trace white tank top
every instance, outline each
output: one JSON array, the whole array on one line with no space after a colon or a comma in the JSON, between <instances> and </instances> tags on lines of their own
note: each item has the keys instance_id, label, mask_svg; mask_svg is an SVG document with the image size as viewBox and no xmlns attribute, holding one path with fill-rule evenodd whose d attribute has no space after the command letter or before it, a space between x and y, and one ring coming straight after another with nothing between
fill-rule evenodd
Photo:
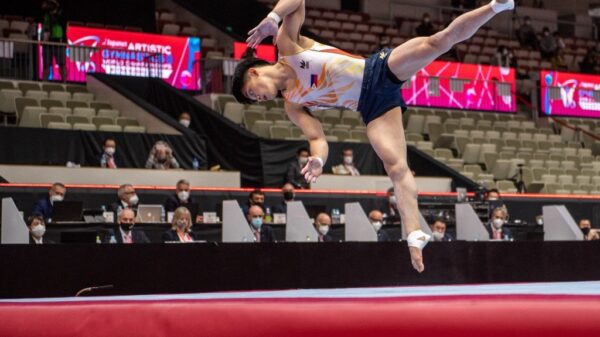
<instances>
[{"instance_id":1,"label":"white tank top","mask_svg":"<svg viewBox=\"0 0 600 337\"><path fill-rule=\"evenodd\" d=\"M296 79L293 87L288 89L282 93L285 100L314 109L332 107L341 107L353 110L357 109L361 91L365 61L362 57L350 54L334 47L315 42L312 47L294 55L280 57L279 61L293 69L296 75Z\"/></svg>"}]
</instances>

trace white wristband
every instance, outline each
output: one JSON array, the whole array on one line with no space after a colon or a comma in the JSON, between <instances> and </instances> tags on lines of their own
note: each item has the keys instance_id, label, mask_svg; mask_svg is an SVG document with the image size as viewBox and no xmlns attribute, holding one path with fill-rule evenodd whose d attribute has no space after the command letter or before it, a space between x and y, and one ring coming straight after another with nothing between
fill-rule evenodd
<instances>
[{"instance_id":1,"label":"white wristband","mask_svg":"<svg viewBox=\"0 0 600 337\"><path fill-rule=\"evenodd\" d=\"M415 247L422 250L426 245L429 241L431 237L427 234L421 230L417 230L410 233L407 238L408 246L411 247Z\"/></svg>"},{"instance_id":2,"label":"white wristband","mask_svg":"<svg viewBox=\"0 0 600 337\"><path fill-rule=\"evenodd\" d=\"M492 10L496 13L499 13L506 10L510 10L514 9L514 0L509 0L508 2L504 3L499 3L495 0L492 0L491 5Z\"/></svg>"},{"instance_id":3,"label":"white wristband","mask_svg":"<svg viewBox=\"0 0 600 337\"><path fill-rule=\"evenodd\" d=\"M270 18L271 18L276 21L277 24L279 25L279 24L282 20L282 19L278 14L273 11L266 16Z\"/></svg>"}]
</instances>

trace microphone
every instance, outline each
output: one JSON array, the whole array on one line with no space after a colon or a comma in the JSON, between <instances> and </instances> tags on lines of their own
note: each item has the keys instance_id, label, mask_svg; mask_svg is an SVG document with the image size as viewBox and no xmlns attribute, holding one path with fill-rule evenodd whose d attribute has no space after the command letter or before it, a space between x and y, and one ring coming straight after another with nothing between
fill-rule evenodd
<instances>
[{"instance_id":1,"label":"microphone","mask_svg":"<svg viewBox=\"0 0 600 337\"><path fill-rule=\"evenodd\" d=\"M75 296L77 297L85 293L91 292L97 290L111 289L115 286L111 284L109 285L94 286L90 287L84 288L78 291Z\"/></svg>"}]
</instances>

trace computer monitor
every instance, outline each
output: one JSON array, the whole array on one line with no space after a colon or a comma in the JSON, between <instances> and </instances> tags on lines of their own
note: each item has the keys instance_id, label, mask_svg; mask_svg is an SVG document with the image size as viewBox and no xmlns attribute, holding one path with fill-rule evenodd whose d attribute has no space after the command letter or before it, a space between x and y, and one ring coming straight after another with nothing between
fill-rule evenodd
<instances>
[{"instance_id":1,"label":"computer monitor","mask_svg":"<svg viewBox=\"0 0 600 337\"><path fill-rule=\"evenodd\" d=\"M52 223L81 222L82 220L83 203L80 201L64 201L60 202L56 202L53 204Z\"/></svg>"},{"instance_id":2,"label":"computer monitor","mask_svg":"<svg viewBox=\"0 0 600 337\"><path fill-rule=\"evenodd\" d=\"M163 221L162 218L163 209L162 205L139 205L137 211L137 222L144 223L159 223Z\"/></svg>"}]
</instances>

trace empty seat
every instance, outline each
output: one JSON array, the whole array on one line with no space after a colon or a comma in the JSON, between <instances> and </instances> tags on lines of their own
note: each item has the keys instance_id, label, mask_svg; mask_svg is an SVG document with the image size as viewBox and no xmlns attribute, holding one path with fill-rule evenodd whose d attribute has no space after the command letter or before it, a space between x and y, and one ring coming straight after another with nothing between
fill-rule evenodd
<instances>
[{"instance_id":1,"label":"empty seat","mask_svg":"<svg viewBox=\"0 0 600 337\"><path fill-rule=\"evenodd\" d=\"M44 91L40 90L29 90L25 92L25 97L32 98L39 100L48 98L48 93Z\"/></svg>"},{"instance_id":2,"label":"empty seat","mask_svg":"<svg viewBox=\"0 0 600 337\"><path fill-rule=\"evenodd\" d=\"M55 114L59 114L65 116L70 115L72 114L72 110L70 108L60 107L51 107L48 109L48 113Z\"/></svg>"},{"instance_id":3,"label":"empty seat","mask_svg":"<svg viewBox=\"0 0 600 337\"><path fill-rule=\"evenodd\" d=\"M72 125L72 129L75 130L92 131L96 131L97 129L96 125L95 125L91 123L73 123Z\"/></svg>"},{"instance_id":4,"label":"empty seat","mask_svg":"<svg viewBox=\"0 0 600 337\"><path fill-rule=\"evenodd\" d=\"M330 131L331 133L331 135L338 137L338 138L340 141L344 141L350 138L350 131L347 129L343 129L335 128Z\"/></svg>"},{"instance_id":5,"label":"empty seat","mask_svg":"<svg viewBox=\"0 0 600 337\"><path fill-rule=\"evenodd\" d=\"M84 116L78 115L70 115L66 116L66 122L72 124L78 123L89 124L90 122L91 117Z\"/></svg>"},{"instance_id":6,"label":"empty seat","mask_svg":"<svg viewBox=\"0 0 600 337\"><path fill-rule=\"evenodd\" d=\"M114 123L123 127L124 127L128 125L135 126L139 126L138 120L134 118L124 117L117 117Z\"/></svg>"},{"instance_id":7,"label":"empty seat","mask_svg":"<svg viewBox=\"0 0 600 337\"><path fill-rule=\"evenodd\" d=\"M54 122L65 123L64 117L62 115L54 114L42 113L39 115L40 121L40 123L43 128L47 128L50 122Z\"/></svg>"},{"instance_id":8,"label":"empty seat","mask_svg":"<svg viewBox=\"0 0 600 337\"><path fill-rule=\"evenodd\" d=\"M49 121L46 127L49 129L53 129L70 130L72 129L72 125L68 123L55 121Z\"/></svg>"},{"instance_id":9,"label":"empty seat","mask_svg":"<svg viewBox=\"0 0 600 337\"><path fill-rule=\"evenodd\" d=\"M70 100L71 101L66 101L66 107L68 107L72 109L78 107L89 107L89 104L86 102L82 101Z\"/></svg>"},{"instance_id":10,"label":"empty seat","mask_svg":"<svg viewBox=\"0 0 600 337\"><path fill-rule=\"evenodd\" d=\"M239 125L241 125L243 121L244 107L244 105L239 103L231 102L227 102L224 107L223 116L227 118L233 122Z\"/></svg>"},{"instance_id":11,"label":"empty seat","mask_svg":"<svg viewBox=\"0 0 600 337\"><path fill-rule=\"evenodd\" d=\"M89 107L94 109L98 111L98 110L103 109L113 109L112 105L108 102L98 101L94 101L89 103Z\"/></svg>"},{"instance_id":12,"label":"empty seat","mask_svg":"<svg viewBox=\"0 0 600 337\"><path fill-rule=\"evenodd\" d=\"M98 131L113 132L122 132L122 127L119 125L111 125L103 124L98 127Z\"/></svg>"},{"instance_id":13,"label":"empty seat","mask_svg":"<svg viewBox=\"0 0 600 337\"><path fill-rule=\"evenodd\" d=\"M7 113L16 113L15 106L15 98L23 96L21 90L15 89L0 89L0 111Z\"/></svg>"},{"instance_id":14,"label":"empty seat","mask_svg":"<svg viewBox=\"0 0 600 337\"><path fill-rule=\"evenodd\" d=\"M94 101L94 94L92 93L81 92L77 92L72 94L72 97L74 101L79 101L90 102Z\"/></svg>"},{"instance_id":15,"label":"empty seat","mask_svg":"<svg viewBox=\"0 0 600 337\"><path fill-rule=\"evenodd\" d=\"M67 92L61 91L50 91L49 94L48 98L54 100L62 101L63 103L71 99L71 94Z\"/></svg>"},{"instance_id":16,"label":"empty seat","mask_svg":"<svg viewBox=\"0 0 600 337\"><path fill-rule=\"evenodd\" d=\"M42 90L50 93L54 91L59 92L65 92L65 89L62 84L54 83L42 83L41 88Z\"/></svg>"},{"instance_id":17,"label":"empty seat","mask_svg":"<svg viewBox=\"0 0 600 337\"><path fill-rule=\"evenodd\" d=\"M31 90L32 91L40 91L41 89L40 85L38 83L26 82L18 82L17 87L24 93Z\"/></svg>"},{"instance_id":18,"label":"empty seat","mask_svg":"<svg viewBox=\"0 0 600 337\"><path fill-rule=\"evenodd\" d=\"M368 139L366 131L361 130L357 130L355 129L350 132L351 139L359 140L360 142L364 143L368 143L369 140Z\"/></svg>"},{"instance_id":19,"label":"empty seat","mask_svg":"<svg viewBox=\"0 0 600 337\"><path fill-rule=\"evenodd\" d=\"M464 151L462 154L463 161L467 164L474 164L478 162L481 146L480 144L468 143L470 144L466 144Z\"/></svg>"},{"instance_id":20,"label":"empty seat","mask_svg":"<svg viewBox=\"0 0 600 337\"><path fill-rule=\"evenodd\" d=\"M71 85L67 84L65 88L67 92L71 93L82 92L87 92L87 88L85 86L77 85Z\"/></svg>"},{"instance_id":21,"label":"empty seat","mask_svg":"<svg viewBox=\"0 0 600 337\"><path fill-rule=\"evenodd\" d=\"M65 105L61 101L53 99L41 99L40 101L40 105L49 109L49 108L54 107L62 107Z\"/></svg>"},{"instance_id":22,"label":"empty seat","mask_svg":"<svg viewBox=\"0 0 600 337\"><path fill-rule=\"evenodd\" d=\"M90 108L77 107L73 109L73 115L78 116L84 116L88 118L91 118L95 116L96 114L95 110L91 108Z\"/></svg>"},{"instance_id":23,"label":"empty seat","mask_svg":"<svg viewBox=\"0 0 600 337\"><path fill-rule=\"evenodd\" d=\"M19 120L19 127L34 127L38 128L43 126L40 121L40 115L44 114L47 112L46 108L40 107L28 106L24 108Z\"/></svg>"},{"instance_id":24,"label":"empty seat","mask_svg":"<svg viewBox=\"0 0 600 337\"><path fill-rule=\"evenodd\" d=\"M497 189L502 193L515 193L518 191L517 190L513 182L509 180L501 180L496 182Z\"/></svg>"},{"instance_id":25,"label":"empty seat","mask_svg":"<svg viewBox=\"0 0 600 337\"><path fill-rule=\"evenodd\" d=\"M284 126L275 125L271 126L270 126L269 130L270 138L275 139L284 139L288 137L291 137L291 133L288 127Z\"/></svg>"},{"instance_id":26,"label":"empty seat","mask_svg":"<svg viewBox=\"0 0 600 337\"><path fill-rule=\"evenodd\" d=\"M114 119L118 118L120 114L121 113L117 110L113 109L99 109L97 112L97 116L106 117L110 117Z\"/></svg>"},{"instance_id":27,"label":"empty seat","mask_svg":"<svg viewBox=\"0 0 600 337\"><path fill-rule=\"evenodd\" d=\"M243 123L248 130L252 130L253 125L258 121L264 120L264 113L259 111L245 111L243 114Z\"/></svg>"},{"instance_id":28,"label":"empty seat","mask_svg":"<svg viewBox=\"0 0 600 337\"><path fill-rule=\"evenodd\" d=\"M92 118L92 123L99 129L101 125L115 125L114 118L103 116L96 116Z\"/></svg>"},{"instance_id":29,"label":"empty seat","mask_svg":"<svg viewBox=\"0 0 600 337\"><path fill-rule=\"evenodd\" d=\"M146 128L145 126L133 125L127 125L123 127L123 132L136 133L144 133L146 132Z\"/></svg>"},{"instance_id":30,"label":"empty seat","mask_svg":"<svg viewBox=\"0 0 600 337\"><path fill-rule=\"evenodd\" d=\"M270 128L273 124L273 122L271 121L259 120L252 125L251 131L257 135L264 138L269 138L270 134Z\"/></svg>"}]
</instances>

